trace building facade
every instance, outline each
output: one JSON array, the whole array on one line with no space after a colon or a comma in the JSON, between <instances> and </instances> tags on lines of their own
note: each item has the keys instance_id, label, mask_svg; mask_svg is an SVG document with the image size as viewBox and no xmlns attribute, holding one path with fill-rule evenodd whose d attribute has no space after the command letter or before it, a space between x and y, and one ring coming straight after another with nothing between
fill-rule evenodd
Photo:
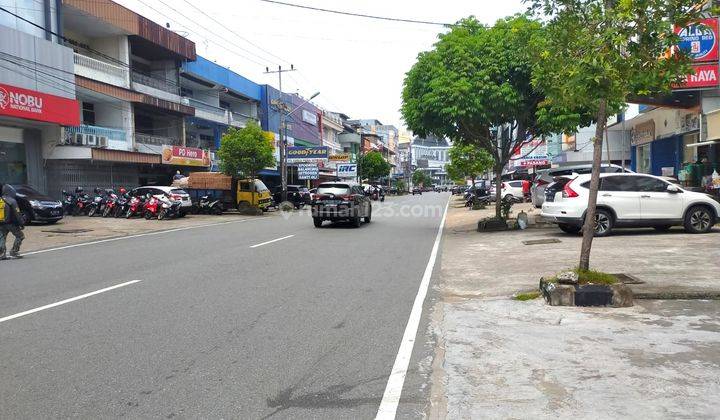
<instances>
[{"instance_id":1,"label":"building facade","mask_svg":"<svg viewBox=\"0 0 720 420\"><path fill-rule=\"evenodd\" d=\"M419 170L426 172L432 177L436 184L444 184L449 182L446 170L446 166L449 161L449 154L450 146L447 140L433 136L429 136L424 138L418 136L413 139L409 147L409 154L408 158L412 171Z\"/></svg>"}]
</instances>

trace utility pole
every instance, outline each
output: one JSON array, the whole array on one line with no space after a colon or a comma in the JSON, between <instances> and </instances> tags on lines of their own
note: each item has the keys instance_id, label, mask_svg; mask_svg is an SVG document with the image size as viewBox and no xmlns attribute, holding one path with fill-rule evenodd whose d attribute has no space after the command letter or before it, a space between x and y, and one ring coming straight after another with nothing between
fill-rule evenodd
<instances>
[{"instance_id":1,"label":"utility pole","mask_svg":"<svg viewBox=\"0 0 720 420\"><path fill-rule=\"evenodd\" d=\"M281 195L283 202L287 200L287 164L286 155L287 141L286 110L281 106L279 106L280 110L280 125L279 129L281 138L280 141L280 149L279 153L280 161L281 183L282 192ZM272 71L271 72L267 66L265 74L278 74L280 97L280 103L282 103L283 96L282 87L282 73L288 72L297 71L291 63L290 69L284 69L279 65L277 70Z\"/></svg>"}]
</instances>

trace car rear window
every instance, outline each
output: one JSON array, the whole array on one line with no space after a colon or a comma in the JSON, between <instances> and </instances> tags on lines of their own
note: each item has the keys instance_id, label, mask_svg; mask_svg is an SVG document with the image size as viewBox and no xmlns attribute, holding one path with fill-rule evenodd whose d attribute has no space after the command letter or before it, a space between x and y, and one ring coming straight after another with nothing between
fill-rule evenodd
<instances>
[{"instance_id":1,"label":"car rear window","mask_svg":"<svg viewBox=\"0 0 720 420\"><path fill-rule=\"evenodd\" d=\"M515 181L508 183L513 187L522 187L522 181Z\"/></svg>"},{"instance_id":2,"label":"car rear window","mask_svg":"<svg viewBox=\"0 0 720 420\"><path fill-rule=\"evenodd\" d=\"M347 195L351 194L351 189L349 185L345 184L323 184L318 187L318 194Z\"/></svg>"},{"instance_id":3,"label":"car rear window","mask_svg":"<svg viewBox=\"0 0 720 420\"><path fill-rule=\"evenodd\" d=\"M174 189L170 191L170 193L175 194L186 194L188 193L184 190L180 189Z\"/></svg>"}]
</instances>

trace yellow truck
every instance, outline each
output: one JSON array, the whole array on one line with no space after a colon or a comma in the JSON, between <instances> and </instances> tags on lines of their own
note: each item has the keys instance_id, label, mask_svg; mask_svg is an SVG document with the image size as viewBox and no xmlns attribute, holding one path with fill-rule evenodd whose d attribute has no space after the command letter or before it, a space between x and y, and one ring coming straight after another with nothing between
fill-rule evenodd
<instances>
[{"instance_id":1,"label":"yellow truck","mask_svg":"<svg viewBox=\"0 0 720 420\"><path fill-rule=\"evenodd\" d=\"M207 196L222 200L225 209L233 207L240 209L244 207L258 207L265 211L274 206L273 200L270 191L261 180L238 179L215 172L192 172L188 178L188 185L185 189L192 198L194 202L198 202L201 197Z\"/></svg>"}]
</instances>

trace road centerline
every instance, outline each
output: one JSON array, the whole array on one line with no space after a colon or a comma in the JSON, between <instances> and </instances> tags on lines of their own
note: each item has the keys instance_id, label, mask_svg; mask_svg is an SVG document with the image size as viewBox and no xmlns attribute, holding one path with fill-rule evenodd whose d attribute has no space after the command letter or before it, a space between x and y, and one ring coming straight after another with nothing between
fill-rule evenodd
<instances>
[{"instance_id":1,"label":"road centerline","mask_svg":"<svg viewBox=\"0 0 720 420\"><path fill-rule=\"evenodd\" d=\"M52 308L83 299L96 295L127 286L141 282L141 280L133 280L127 282L108 287L71 298L60 301L25 311L4 317L0 319L0 323L1 323Z\"/></svg>"},{"instance_id":2,"label":"road centerline","mask_svg":"<svg viewBox=\"0 0 720 420\"><path fill-rule=\"evenodd\" d=\"M292 234L294 235L290 235L275 239L261 243L254 245L250 246L250 248L256 248L273 243L287 239L294 237L296 235Z\"/></svg>"},{"instance_id":3,"label":"road centerline","mask_svg":"<svg viewBox=\"0 0 720 420\"><path fill-rule=\"evenodd\" d=\"M395 419L396 414L408 369L421 319L423 307L436 261L442 236L450 201L448 199L438 230L428 262L412 307L399 349L394 363L375 420L391 420Z\"/></svg>"}]
</instances>

